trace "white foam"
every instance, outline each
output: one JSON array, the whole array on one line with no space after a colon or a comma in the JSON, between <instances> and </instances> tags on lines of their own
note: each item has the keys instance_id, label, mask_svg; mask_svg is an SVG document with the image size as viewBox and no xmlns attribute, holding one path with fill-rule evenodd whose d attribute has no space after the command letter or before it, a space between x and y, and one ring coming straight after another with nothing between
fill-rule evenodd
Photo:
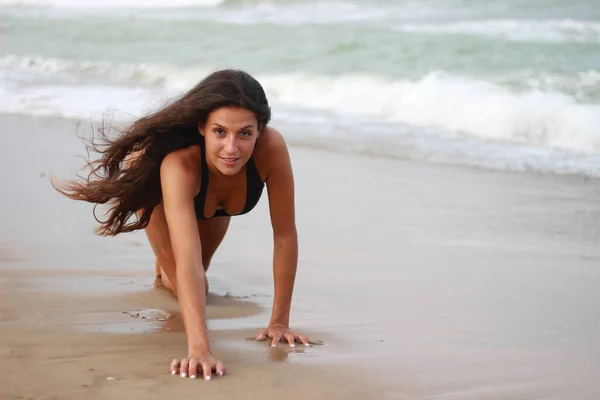
<instances>
[{"instance_id":1,"label":"white foam","mask_svg":"<svg viewBox=\"0 0 600 400\"><path fill-rule=\"evenodd\" d=\"M494 82L433 72L418 80L398 79L365 75L343 75L336 77L303 74L257 75L273 104L295 107L301 114L305 110L312 110L312 114L324 112L332 113L343 119L353 120L357 116L390 123L403 123L414 127L433 129L446 136L466 135L489 140L501 140L542 147L552 147L590 153L600 153L600 104L580 104L574 95L551 89L542 90L524 86L518 91ZM0 101L0 111L4 112L73 117L92 112L100 113L113 108L138 115L151 104L189 89L207 74L209 68L192 66L183 69L167 65L112 65L107 63L73 62L66 60L7 56L0 59L0 83L5 92ZM571 77L580 90L586 90L585 84L599 83L600 72L592 70L582 72L576 77ZM106 85L97 84L100 78Z\"/></svg>"},{"instance_id":2,"label":"white foam","mask_svg":"<svg viewBox=\"0 0 600 400\"><path fill-rule=\"evenodd\" d=\"M557 92L545 92L533 90L517 93L493 83L469 78L454 77L443 73L432 73L417 81L401 80L395 81L365 76L342 76L335 79L302 75L263 76L259 78L273 99L286 103L308 108L324 109L350 116L355 115L368 115L388 121L397 121L415 126L437 128L440 132L466 134L487 139L506 140L538 146L549 146L584 152L600 152L600 136L596 127L600 125L600 104L578 104L573 97Z\"/></svg>"},{"instance_id":3,"label":"white foam","mask_svg":"<svg viewBox=\"0 0 600 400\"><path fill-rule=\"evenodd\" d=\"M83 15L95 14L99 12L111 14L118 18L129 18L133 14L122 12L126 10L133 10L136 18L148 18L172 21L177 20L208 21L244 25L256 25L265 23L288 26L340 23L367 22L379 22L390 18L391 14L398 14L398 9L351 1L317 1L279 2L267 1L245 2L229 2L225 0L169 0L150 1L118 0L0 0L0 6L20 6L16 15L30 15L39 9L44 11L44 19L55 15L79 18ZM402 19L406 19L406 10L403 10ZM48 10L56 12L51 15ZM161 12L151 12L157 9Z\"/></svg>"},{"instance_id":4,"label":"white foam","mask_svg":"<svg viewBox=\"0 0 600 400\"><path fill-rule=\"evenodd\" d=\"M50 58L35 56L23 56L7 55L0 58L0 73L12 73L18 75L36 76L45 79L52 77L58 80L63 76L86 78L98 77L113 83L120 83L126 85L138 85L163 87L168 79L168 86L173 90L185 90L205 76L210 70L204 67L194 66L187 68L176 67L168 64L149 64L145 63L133 64L115 64L103 61L75 61L56 58Z\"/></svg>"},{"instance_id":5,"label":"white foam","mask_svg":"<svg viewBox=\"0 0 600 400\"><path fill-rule=\"evenodd\" d=\"M222 4L224 0L0 0L0 6L31 6L52 8L85 9L138 8L138 9L149 8L169 8L192 7L214 7Z\"/></svg>"},{"instance_id":6,"label":"white foam","mask_svg":"<svg viewBox=\"0 0 600 400\"><path fill-rule=\"evenodd\" d=\"M392 29L407 32L433 34L448 34L475 35L507 39L515 41L528 41L562 43L572 42L581 43L600 43L600 22L568 19L529 20L499 19L484 19L482 20L468 20L448 23L444 22L433 24L408 24L396 26Z\"/></svg>"},{"instance_id":7,"label":"white foam","mask_svg":"<svg viewBox=\"0 0 600 400\"><path fill-rule=\"evenodd\" d=\"M82 86L55 85L51 86L41 86L16 90L15 88L0 87L0 112L11 114L29 115L40 117L60 117L77 119L82 118L100 119L103 114L114 110L118 111L117 120L127 120L134 116L138 116L144 111L151 109L157 97L157 93L149 89L139 88L132 88L90 85Z\"/></svg>"},{"instance_id":8,"label":"white foam","mask_svg":"<svg viewBox=\"0 0 600 400\"><path fill-rule=\"evenodd\" d=\"M278 4L270 2L260 2L251 6L243 6L234 10L203 16L218 21L239 24L254 24L267 23L279 25L302 25L359 22L380 21L387 18L389 10L363 3L356 3L344 1L329 1L325 2L313 1Z\"/></svg>"},{"instance_id":9,"label":"white foam","mask_svg":"<svg viewBox=\"0 0 600 400\"><path fill-rule=\"evenodd\" d=\"M73 76L92 77L100 77L115 82L156 86L161 86L166 84L176 90L184 90L208 74L212 70L203 66L194 65L187 67L183 67L166 64L147 63L129 64L116 64L104 61L76 61L36 56L27 56L5 55L0 58L0 73L9 71L16 73L41 76L68 74ZM532 69L525 69L490 78L492 82L522 89L549 91L556 91L576 95L578 99L584 99L595 95L600 96L600 70L584 70L574 74L554 73ZM385 80L374 77L365 76L359 79L368 80L364 84L369 86L374 83L387 84ZM323 80L327 82L330 78L323 76ZM309 79L316 79L316 77L306 77ZM286 79L285 74L282 79Z\"/></svg>"}]
</instances>

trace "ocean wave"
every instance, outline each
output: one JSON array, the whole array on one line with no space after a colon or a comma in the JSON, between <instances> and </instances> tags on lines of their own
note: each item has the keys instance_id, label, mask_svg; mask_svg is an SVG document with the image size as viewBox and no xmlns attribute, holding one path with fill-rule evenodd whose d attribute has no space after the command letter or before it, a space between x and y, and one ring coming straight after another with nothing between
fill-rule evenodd
<instances>
[{"instance_id":1,"label":"ocean wave","mask_svg":"<svg viewBox=\"0 0 600 400\"><path fill-rule=\"evenodd\" d=\"M199 80L212 70L208 67L196 65L185 67L168 64L145 63L131 64L122 63L118 64L105 61L76 61L50 57L6 55L0 57L0 71L17 71L21 73L46 76L65 74L82 77L97 77L113 82L125 84L156 86L168 86L177 90L184 90ZM571 74L547 71L536 69L522 69L505 74L487 78L490 82L503 86L513 88L518 91L531 90L560 92L574 96L580 101L594 100L600 96L600 70L590 69ZM379 82L382 78L363 74L364 78ZM329 80L325 75L322 79Z\"/></svg>"},{"instance_id":2,"label":"ocean wave","mask_svg":"<svg viewBox=\"0 0 600 400\"><path fill-rule=\"evenodd\" d=\"M148 0L144 1L136 0L0 0L0 6L30 6L50 8L83 9L113 9L130 8L145 9L191 7L215 7L222 4L225 0Z\"/></svg>"},{"instance_id":3,"label":"ocean wave","mask_svg":"<svg viewBox=\"0 0 600 400\"><path fill-rule=\"evenodd\" d=\"M600 22L568 19L529 20L505 19L484 19L482 20L470 20L454 22L442 22L434 24L407 24L394 27L392 29L404 32L428 34L438 34L475 35L506 39L516 41L525 41L559 43L600 43Z\"/></svg>"},{"instance_id":4,"label":"ocean wave","mask_svg":"<svg viewBox=\"0 0 600 400\"><path fill-rule=\"evenodd\" d=\"M230 24L249 25L272 24L282 26L303 26L337 24L360 24L377 30L429 35L466 35L525 42L556 43L600 43L600 21L571 18L532 19L518 18L479 18L476 12L467 8L409 2L402 4L379 4L346 0L317 1L274 0L158 0L154 1L124 0L0 0L0 7L16 7L19 11L12 16L36 14L36 8L44 10L43 18L54 16L81 18L81 14L90 17L107 14L116 18L157 19L172 22L183 21L206 21Z\"/></svg>"},{"instance_id":5,"label":"ocean wave","mask_svg":"<svg viewBox=\"0 0 600 400\"><path fill-rule=\"evenodd\" d=\"M53 75L58 79L63 74L68 74L70 78L77 77L83 78L90 77L101 78L111 82L129 85L164 86L167 82L171 86L176 87L180 81L183 90L192 81L200 79L208 73L210 69L194 66L186 69L167 64L149 64L145 63L133 64L118 64L102 61L76 61L50 57L6 55L0 58L0 71L13 71L21 74L34 75L46 78Z\"/></svg>"},{"instance_id":6,"label":"ocean wave","mask_svg":"<svg viewBox=\"0 0 600 400\"><path fill-rule=\"evenodd\" d=\"M492 81L504 86L520 89L527 88L532 90L561 92L572 96L580 102L596 102L600 101L600 71L592 69L581 71L575 74L557 73L552 73L541 70L529 69L524 69L500 76Z\"/></svg>"},{"instance_id":7,"label":"ocean wave","mask_svg":"<svg viewBox=\"0 0 600 400\"><path fill-rule=\"evenodd\" d=\"M115 120L122 121L130 121L144 113L152 110L158 105L157 98L162 93L145 88L131 88L115 86L97 85L49 85L16 89L10 86L0 87L0 113L22 115L38 117L58 117L70 119L91 118L96 120L103 118L104 113L118 112L115 116Z\"/></svg>"},{"instance_id":8,"label":"ocean wave","mask_svg":"<svg viewBox=\"0 0 600 400\"><path fill-rule=\"evenodd\" d=\"M331 111L347 115L365 115L420 127L436 128L442 133L464 134L486 139L511 141L537 146L546 146L591 153L600 152L600 137L596 128L600 125L600 104L580 104L572 97L564 93L533 90L517 92L491 82L464 77L458 77L435 71L415 81L405 80L393 80L363 76L344 76L333 78L298 75L264 76L260 79L267 91L278 101L299 106Z\"/></svg>"},{"instance_id":9,"label":"ocean wave","mask_svg":"<svg viewBox=\"0 0 600 400\"><path fill-rule=\"evenodd\" d=\"M316 1L296 2L289 2L282 4L278 2L264 2L257 2L250 7L242 3L238 9L221 12L217 15L200 15L190 16L191 18L208 19L227 23L245 25L249 24L253 25L266 23L285 26L292 25L314 25L357 22L361 23L370 22L377 22L387 19L389 15L388 9L371 5L342 1L336 1L320 2Z\"/></svg>"},{"instance_id":10,"label":"ocean wave","mask_svg":"<svg viewBox=\"0 0 600 400\"><path fill-rule=\"evenodd\" d=\"M489 79L453 75L442 72L433 72L415 80L369 75L341 75L336 77L296 73L276 74L256 74L274 105L293 106L300 112L328 112L346 120L358 117L437 130L445 136L461 135L590 153L600 153L600 136L596 128L600 125L600 103L580 103L575 95L551 89L549 82L544 90L534 87L525 79L521 88L516 89ZM148 110L152 101L156 104L163 97L174 96L192 87L211 70L205 67L180 68L172 65L112 65L108 63L82 62L44 58L7 56L0 58L0 80L5 91L0 106L0 111L31 114L41 112L45 115L73 116L84 111L100 113L109 108L116 108L133 114ZM600 72L591 69L570 78L573 85L595 87L600 81ZM555 80L560 86L565 84L566 77L557 75ZM547 72L544 79L551 81Z\"/></svg>"},{"instance_id":11,"label":"ocean wave","mask_svg":"<svg viewBox=\"0 0 600 400\"><path fill-rule=\"evenodd\" d=\"M156 2L147 1L123 0L0 0L0 7L17 7L17 12L12 16L42 16L35 10L40 9L44 11L43 18L48 18L54 16L80 18L83 14L87 17L95 17L102 11L101 15L109 15L116 18L127 19L133 17L137 19L156 19L168 21L205 21L244 25L273 24L283 26L316 25L360 22L379 23L393 18L410 19L440 11L436 8L416 7L414 3L410 3L403 7L387 6L361 2L339 0L323 1L309 0L305 1L289 0L201 0L160 0Z\"/></svg>"}]
</instances>

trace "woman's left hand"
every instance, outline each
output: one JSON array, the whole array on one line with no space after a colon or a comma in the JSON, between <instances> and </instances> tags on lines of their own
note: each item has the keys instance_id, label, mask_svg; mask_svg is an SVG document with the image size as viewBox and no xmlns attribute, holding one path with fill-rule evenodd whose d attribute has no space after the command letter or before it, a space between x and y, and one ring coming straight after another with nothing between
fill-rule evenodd
<instances>
[{"instance_id":1,"label":"woman's left hand","mask_svg":"<svg viewBox=\"0 0 600 400\"><path fill-rule=\"evenodd\" d=\"M291 347L295 347L295 341L304 344L305 346L309 346L309 341L307 337L299 333L294 332L290 330L288 326L282 325L270 325L268 328L262 329L257 332L256 336L256 340L263 341L268 339L272 339L271 346L275 347L278 343L282 341L286 341Z\"/></svg>"}]
</instances>

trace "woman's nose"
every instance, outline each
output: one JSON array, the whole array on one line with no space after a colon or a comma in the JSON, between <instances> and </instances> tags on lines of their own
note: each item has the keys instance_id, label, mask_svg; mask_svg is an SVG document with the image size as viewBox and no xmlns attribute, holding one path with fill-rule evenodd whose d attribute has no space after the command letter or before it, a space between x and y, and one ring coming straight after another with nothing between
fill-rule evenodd
<instances>
[{"instance_id":1,"label":"woman's nose","mask_svg":"<svg viewBox=\"0 0 600 400\"><path fill-rule=\"evenodd\" d=\"M237 143L237 139L235 135L230 135L232 136L229 136L226 147L227 152L232 154L234 153L237 153L238 147Z\"/></svg>"}]
</instances>

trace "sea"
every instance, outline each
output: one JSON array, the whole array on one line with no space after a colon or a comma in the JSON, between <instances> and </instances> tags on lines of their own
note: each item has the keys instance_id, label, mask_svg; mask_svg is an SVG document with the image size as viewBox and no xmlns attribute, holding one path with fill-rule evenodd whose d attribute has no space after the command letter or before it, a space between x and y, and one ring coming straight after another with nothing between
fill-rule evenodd
<instances>
[{"instance_id":1,"label":"sea","mask_svg":"<svg viewBox=\"0 0 600 400\"><path fill-rule=\"evenodd\" d=\"M79 120L110 117L125 122L153 111L190 89L209 73L220 68L244 69L255 76L265 89L273 110L273 123L291 144L348 152L513 171L600 176L600 0L592 0L218 0L0 0L0 113Z\"/></svg>"}]
</instances>

